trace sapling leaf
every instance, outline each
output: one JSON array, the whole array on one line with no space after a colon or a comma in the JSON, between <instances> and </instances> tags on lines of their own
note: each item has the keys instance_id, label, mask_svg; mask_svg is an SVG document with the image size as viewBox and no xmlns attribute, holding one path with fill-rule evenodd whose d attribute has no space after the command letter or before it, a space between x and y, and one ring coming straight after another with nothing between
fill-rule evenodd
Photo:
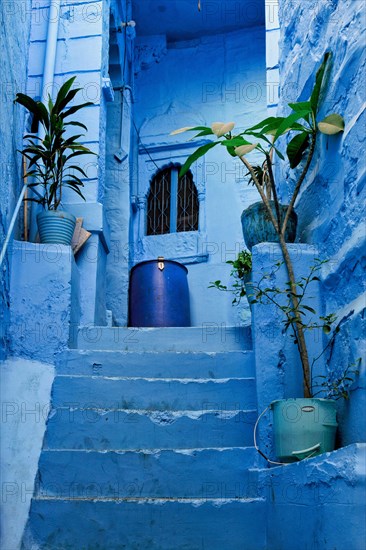
<instances>
[{"instance_id":1,"label":"sapling leaf","mask_svg":"<svg viewBox=\"0 0 366 550\"><path fill-rule=\"evenodd\" d=\"M213 131L209 128L207 128L201 131L190 139L189 141L190 141L198 137L206 136L209 135L213 135Z\"/></svg>"},{"instance_id":2,"label":"sapling leaf","mask_svg":"<svg viewBox=\"0 0 366 550\"><path fill-rule=\"evenodd\" d=\"M343 132L345 126L344 119L338 114L334 113L329 115L322 121L318 123L318 128L321 133L328 135L334 135L338 133Z\"/></svg>"},{"instance_id":3,"label":"sapling leaf","mask_svg":"<svg viewBox=\"0 0 366 550\"><path fill-rule=\"evenodd\" d=\"M247 132L261 129L267 126L272 125L278 128L284 119L284 117L268 117L259 123L247 129L245 132Z\"/></svg>"},{"instance_id":4,"label":"sapling leaf","mask_svg":"<svg viewBox=\"0 0 366 550\"><path fill-rule=\"evenodd\" d=\"M325 52L322 63L319 68L316 74L315 84L311 96L310 101L312 110L315 116L317 114L319 105L319 100L322 88L323 82L324 77L327 66L331 59L331 52Z\"/></svg>"},{"instance_id":5,"label":"sapling leaf","mask_svg":"<svg viewBox=\"0 0 366 550\"><path fill-rule=\"evenodd\" d=\"M294 137L289 143L287 147L287 155L290 163L290 167L293 169L297 167L300 163L302 159L303 155L307 148L309 144L309 133L303 132Z\"/></svg>"},{"instance_id":6,"label":"sapling leaf","mask_svg":"<svg viewBox=\"0 0 366 550\"><path fill-rule=\"evenodd\" d=\"M215 142L212 142L208 144L206 144L200 147L193 153L187 159L180 170L179 175L179 177L181 177L187 173L190 167L196 160L202 156L203 156L212 148L220 143L219 141Z\"/></svg>"},{"instance_id":7,"label":"sapling leaf","mask_svg":"<svg viewBox=\"0 0 366 550\"><path fill-rule=\"evenodd\" d=\"M312 110L310 101L306 101L304 102L300 102L290 103L288 104L290 108L297 112L298 111L308 111L308 113L311 113Z\"/></svg>"},{"instance_id":8,"label":"sapling leaf","mask_svg":"<svg viewBox=\"0 0 366 550\"><path fill-rule=\"evenodd\" d=\"M238 147L244 145L251 145L251 143L243 138L242 136L236 136L229 140L224 140L220 142L221 144L222 145L226 147Z\"/></svg>"},{"instance_id":9,"label":"sapling leaf","mask_svg":"<svg viewBox=\"0 0 366 550\"><path fill-rule=\"evenodd\" d=\"M211 128L203 126L195 126L193 127L183 127L178 129L171 132L170 135L177 135L181 133L183 133L187 131L208 131L208 133L213 134L213 132Z\"/></svg>"},{"instance_id":10,"label":"sapling leaf","mask_svg":"<svg viewBox=\"0 0 366 550\"><path fill-rule=\"evenodd\" d=\"M239 157L241 157L249 153L258 147L258 143L255 144L250 144L242 145L238 147L235 148L235 154Z\"/></svg>"},{"instance_id":11,"label":"sapling leaf","mask_svg":"<svg viewBox=\"0 0 366 550\"><path fill-rule=\"evenodd\" d=\"M302 306L302 307L307 310L314 314L316 314L316 312L312 307L305 305Z\"/></svg>"},{"instance_id":12,"label":"sapling leaf","mask_svg":"<svg viewBox=\"0 0 366 550\"><path fill-rule=\"evenodd\" d=\"M300 111L293 113L284 119L281 124L278 128L276 132L274 137L274 141L275 141L282 135L288 131L289 131L295 128L293 128L293 124L298 120L305 117L308 113L307 111Z\"/></svg>"}]
</instances>

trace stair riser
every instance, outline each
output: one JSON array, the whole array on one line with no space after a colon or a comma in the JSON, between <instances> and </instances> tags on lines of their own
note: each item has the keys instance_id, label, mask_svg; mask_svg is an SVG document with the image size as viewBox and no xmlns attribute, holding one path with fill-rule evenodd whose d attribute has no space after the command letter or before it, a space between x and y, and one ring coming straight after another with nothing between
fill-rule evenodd
<instances>
[{"instance_id":1,"label":"stair riser","mask_svg":"<svg viewBox=\"0 0 366 550\"><path fill-rule=\"evenodd\" d=\"M23 544L23 550L31 548L31 541L37 541L40 550L173 550L265 550L265 505L262 501L225 503L221 506L216 506L209 502L203 502L198 506L190 503L168 502L161 504L146 503L82 502L57 502L52 504L46 501L33 501L30 518L32 529L29 538L25 537Z\"/></svg>"},{"instance_id":2,"label":"stair riser","mask_svg":"<svg viewBox=\"0 0 366 550\"><path fill-rule=\"evenodd\" d=\"M130 351L156 351L160 352L173 351L193 352L212 351L230 351L248 349L252 349L251 332L249 327L231 327L224 324L206 323L201 327L183 327L159 328L93 327L82 327L77 329L75 337L72 337L72 346L80 349Z\"/></svg>"},{"instance_id":3,"label":"stair riser","mask_svg":"<svg viewBox=\"0 0 366 550\"><path fill-rule=\"evenodd\" d=\"M252 351L243 351L216 353L172 353L142 352L138 353L128 352L107 352L89 351L77 352L70 351L59 357L57 365L57 372L61 374L101 376L109 376L163 378L219 378L250 377L254 376L254 357Z\"/></svg>"},{"instance_id":4,"label":"stair riser","mask_svg":"<svg viewBox=\"0 0 366 550\"><path fill-rule=\"evenodd\" d=\"M212 450L208 449L201 451L191 451L191 455L172 451L162 451L158 453L126 452L122 454L113 452L104 453L61 451L43 451L39 463L39 484L36 493L44 497L93 498L109 497L122 499L126 497L167 498L255 498L258 494L257 473L249 468L256 462L255 450L251 449Z\"/></svg>"},{"instance_id":5,"label":"stair riser","mask_svg":"<svg viewBox=\"0 0 366 550\"><path fill-rule=\"evenodd\" d=\"M52 394L52 403L54 408L64 407L83 408L116 409L176 410L193 410L205 412L211 410L221 410L252 409L256 407L255 400L255 388L254 379L234 379L223 382L210 381L199 383L194 381L185 383L179 381L149 380L140 379L136 380L126 379L121 380L100 378L58 376L55 380Z\"/></svg>"},{"instance_id":6,"label":"stair riser","mask_svg":"<svg viewBox=\"0 0 366 550\"><path fill-rule=\"evenodd\" d=\"M245 447L253 445L253 428L257 415L256 411L238 411L231 417L227 417L224 410L217 413L205 413L194 417L185 415L177 417L167 413L156 413L149 416L145 414L122 411L110 411L57 409L53 411L49 420L44 444L45 448L110 450L117 449L132 450L142 448L146 449L150 448L155 449L222 447Z\"/></svg>"}]
</instances>

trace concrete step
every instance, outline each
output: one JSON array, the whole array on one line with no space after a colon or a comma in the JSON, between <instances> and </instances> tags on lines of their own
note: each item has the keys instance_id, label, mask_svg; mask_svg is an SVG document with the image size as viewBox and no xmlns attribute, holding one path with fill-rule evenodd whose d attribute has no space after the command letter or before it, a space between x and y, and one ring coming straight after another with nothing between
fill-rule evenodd
<instances>
[{"instance_id":1,"label":"concrete step","mask_svg":"<svg viewBox=\"0 0 366 550\"><path fill-rule=\"evenodd\" d=\"M244 447L253 445L253 430L257 415L257 410L242 410L221 408L221 410L204 412L200 411L178 411L174 412L143 410L131 411L125 410L65 409L53 409L50 415L44 442L44 447L50 449L92 449L99 450L151 448L170 449L217 447Z\"/></svg>"},{"instance_id":2,"label":"concrete step","mask_svg":"<svg viewBox=\"0 0 366 550\"><path fill-rule=\"evenodd\" d=\"M225 408L230 410L235 409L243 410L256 409L255 378L192 379L126 378L119 377L81 376L58 375L55 379L52 391L52 403L54 408L126 409L131 410L142 409L166 411L192 410L205 412Z\"/></svg>"},{"instance_id":3,"label":"concrete step","mask_svg":"<svg viewBox=\"0 0 366 550\"><path fill-rule=\"evenodd\" d=\"M210 351L230 351L252 349L251 331L250 327L237 326L233 327L225 324L207 323L200 327L180 327L146 328L110 327L96 327L92 326L78 327L71 336L70 348L108 350L131 351L156 351L160 352L173 351L185 352Z\"/></svg>"},{"instance_id":4,"label":"concrete step","mask_svg":"<svg viewBox=\"0 0 366 550\"><path fill-rule=\"evenodd\" d=\"M158 450L124 451L80 451L62 450L42 451L39 463L38 479L35 495L45 497L93 498L106 497L121 499L128 497L141 498L222 498L223 489L232 498L246 498L257 497L257 473L250 467L258 462L258 455L254 448L221 448L219 449Z\"/></svg>"},{"instance_id":5,"label":"concrete step","mask_svg":"<svg viewBox=\"0 0 366 550\"><path fill-rule=\"evenodd\" d=\"M260 499L200 499L174 500L166 499L106 500L92 499L78 500L56 499L40 499L34 498L32 502L29 521L23 540L22 550L37 548L41 550L193 550L266 550L265 515L265 503Z\"/></svg>"},{"instance_id":6,"label":"concrete step","mask_svg":"<svg viewBox=\"0 0 366 550\"><path fill-rule=\"evenodd\" d=\"M69 350L60 354L57 359L57 372L61 374L79 375L108 376L163 378L204 378L249 377L254 376L254 356L253 351L207 352L171 352L143 351L131 352L119 351Z\"/></svg>"}]
</instances>

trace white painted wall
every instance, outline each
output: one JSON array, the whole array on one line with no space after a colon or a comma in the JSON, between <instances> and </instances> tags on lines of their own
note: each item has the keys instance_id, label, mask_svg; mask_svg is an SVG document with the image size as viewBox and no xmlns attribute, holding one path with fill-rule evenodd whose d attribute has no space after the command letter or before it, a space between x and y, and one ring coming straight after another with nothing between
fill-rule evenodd
<instances>
[{"instance_id":1,"label":"white painted wall","mask_svg":"<svg viewBox=\"0 0 366 550\"><path fill-rule=\"evenodd\" d=\"M0 547L4 550L19 550L23 532L28 516L43 439L50 401L51 388L54 377L54 367L49 364L17 358L10 358L1 364L0 378L1 382L1 452L0 456L1 494L0 506L1 514L1 524Z\"/></svg>"}]
</instances>

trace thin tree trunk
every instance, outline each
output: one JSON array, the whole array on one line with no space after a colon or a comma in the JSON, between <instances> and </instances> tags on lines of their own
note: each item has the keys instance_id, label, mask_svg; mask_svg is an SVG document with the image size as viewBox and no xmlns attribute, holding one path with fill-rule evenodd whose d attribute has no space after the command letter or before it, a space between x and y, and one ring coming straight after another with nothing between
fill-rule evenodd
<instances>
[{"instance_id":1,"label":"thin tree trunk","mask_svg":"<svg viewBox=\"0 0 366 550\"><path fill-rule=\"evenodd\" d=\"M300 319L297 313L295 322L298 344L298 348L302 365L304 390L304 398L311 398L311 382L310 384L311 377L308 353L305 338L303 327ZM295 277L292 264L285 239L282 233L279 235L280 245L284 260L288 273L291 291L291 298L294 309L297 311L299 303L297 296L296 280Z\"/></svg>"},{"instance_id":2,"label":"thin tree trunk","mask_svg":"<svg viewBox=\"0 0 366 550\"><path fill-rule=\"evenodd\" d=\"M296 281L293 268L284 235L289 217L303 181L309 168L315 149L315 144L316 138L314 134L306 164L298 182L288 208L286 214L282 227L280 226L280 222L276 220L267 198L264 193L252 167L245 157L240 157L240 159L250 171L252 178L266 208L272 223L278 236L282 253L287 270L291 289L291 300L296 313L299 304L297 296ZM304 398L311 398L311 377L308 353L305 338L303 327L297 312L295 322L299 352L302 366L303 374ZM274 200L276 209L277 219L279 216L279 207L272 168L269 162L269 175L272 186L274 190Z\"/></svg>"},{"instance_id":3,"label":"thin tree trunk","mask_svg":"<svg viewBox=\"0 0 366 550\"><path fill-rule=\"evenodd\" d=\"M281 230L282 235L284 235L286 230L287 224L292 211L299 192L302 184L308 171L314 154L316 142L316 133L314 132L312 136L308 158L303 170L297 183L287 210Z\"/></svg>"}]
</instances>

